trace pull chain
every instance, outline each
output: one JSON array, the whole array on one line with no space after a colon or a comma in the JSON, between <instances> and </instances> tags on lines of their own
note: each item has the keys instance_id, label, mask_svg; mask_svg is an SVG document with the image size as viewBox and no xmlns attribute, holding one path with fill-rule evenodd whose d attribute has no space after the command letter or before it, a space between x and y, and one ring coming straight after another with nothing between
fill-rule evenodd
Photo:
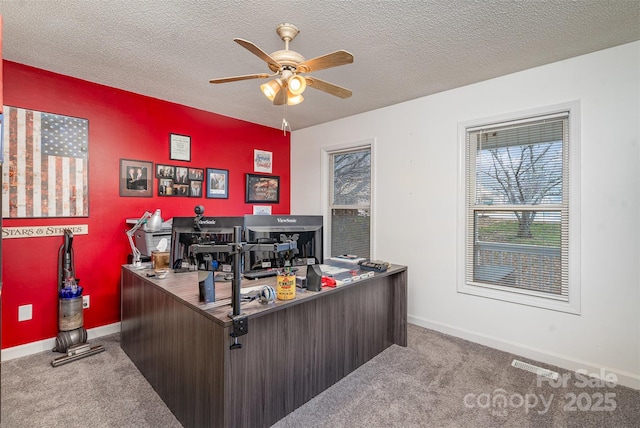
<instances>
[{"instance_id":1,"label":"pull chain","mask_svg":"<svg viewBox=\"0 0 640 428\"><path fill-rule=\"evenodd\" d=\"M281 128L283 131L283 135L287 136L286 135L287 129L291 132L291 128L286 118L287 114L287 102L285 102L284 105L284 112L282 124Z\"/></svg>"}]
</instances>

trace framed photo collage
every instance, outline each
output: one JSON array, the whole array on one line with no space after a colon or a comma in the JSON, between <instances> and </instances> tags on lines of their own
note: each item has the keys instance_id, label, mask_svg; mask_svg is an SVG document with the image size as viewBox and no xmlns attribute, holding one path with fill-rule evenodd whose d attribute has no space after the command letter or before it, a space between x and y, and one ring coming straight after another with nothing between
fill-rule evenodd
<instances>
[{"instance_id":1,"label":"framed photo collage","mask_svg":"<svg viewBox=\"0 0 640 428\"><path fill-rule=\"evenodd\" d=\"M156 168L155 175L158 180L158 196L176 196L200 198L204 195L209 198L228 198L228 170L215 169L207 168L205 173L205 169L163 164L156 164Z\"/></svg>"}]
</instances>

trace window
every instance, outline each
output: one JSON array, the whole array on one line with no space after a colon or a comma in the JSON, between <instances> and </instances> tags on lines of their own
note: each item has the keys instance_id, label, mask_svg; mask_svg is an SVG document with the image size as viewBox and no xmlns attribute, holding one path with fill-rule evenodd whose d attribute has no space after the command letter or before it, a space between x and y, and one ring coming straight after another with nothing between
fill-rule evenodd
<instances>
[{"instance_id":1,"label":"window","mask_svg":"<svg viewBox=\"0 0 640 428\"><path fill-rule=\"evenodd\" d=\"M329 201L330 243L329 252L330 256L345 254L355 254L361 257L370 258L371 250L370 251L371 241L370 237L371 227L371 147L367 146L345 150L329 152Z\"/></svg>"},{"instance_id":2,"label":"window","mask_svg":"<svg viewBox=\"0 0 640 428\"><path fill-rule=\"evenodd\" d=\"M570 209L570 199L575 193L571 187L577 177L569 158L574 155L574 141L570 141L570 126L571 114L570 110L506 121L464 127L465 178L464 221L464 262L463 281L459 283L459 291L473 294L570 312L579 312L579 292L576 281L570 277L570 258L573 249L570 222L574 221L575 214Z\"/></svg>"}]
</instances>

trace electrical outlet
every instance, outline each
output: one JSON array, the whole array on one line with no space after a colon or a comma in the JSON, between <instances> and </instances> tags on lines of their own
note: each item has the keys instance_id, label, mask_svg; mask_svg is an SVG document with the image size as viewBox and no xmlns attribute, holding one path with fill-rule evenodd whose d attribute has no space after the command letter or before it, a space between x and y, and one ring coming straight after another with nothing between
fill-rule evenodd
<instances>
[{"instance_id":1,"label":"electrical outlet","mask_svg":"<svg viewBox=\"0 0 640 428\"><path fill-rule=\"evenodd\" d=\"M22 321L31 320L32 318L32 304L27 304L29 305L23 305L18 307L18 322Z\"/></svg>"},{"instance_id":2,"label":"electrical outlet","mask_svg":"<svg viewBox=\"0 0 640 428\"><path fill-rule=\"evenodd\" d=\"M83 295L83 309L88 309L90 306L90 297L89 295L85 295L84 297Z\"/></svg>"}]
</instances>

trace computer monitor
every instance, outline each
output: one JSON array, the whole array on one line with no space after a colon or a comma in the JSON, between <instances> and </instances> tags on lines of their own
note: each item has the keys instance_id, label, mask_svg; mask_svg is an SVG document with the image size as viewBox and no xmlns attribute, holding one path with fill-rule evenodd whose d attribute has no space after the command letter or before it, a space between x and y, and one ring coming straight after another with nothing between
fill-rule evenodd
<instances>
[{"instance_id":1,"label":"computer monitor","mask_svg":"<svg viewBox=\"0 0 640 428\"><path fill-rule=\"evenodd\" d=\"M269 268L278 268L323 263L323 216L288 215L244 215L245 238L248 246L252 243L276 243L294 240L297 244L297 249L280 253L276 253L272 251L251 251L245 257L245 270L257 270Z\"/></svg>"},{"instance_id":2,"label":"computer monitor","mask_svg":"<svg viewBox=\"0 0 640 428\"><path fill-rule=\"evenodd\" d=\"M205 270L212 270L210 261L214 261L221 265L231 265L231 258L227 253L221 252L190 254L190 246L194 244L211 245L215 244L220 245L234 243L234 227L238 226L242 229L244 222L244 217L206 217L198 215L194 217L174 217L172 227L171 252L170 250L171 265L174 269L187 268Z\"/></svg>"}]
</instances>

